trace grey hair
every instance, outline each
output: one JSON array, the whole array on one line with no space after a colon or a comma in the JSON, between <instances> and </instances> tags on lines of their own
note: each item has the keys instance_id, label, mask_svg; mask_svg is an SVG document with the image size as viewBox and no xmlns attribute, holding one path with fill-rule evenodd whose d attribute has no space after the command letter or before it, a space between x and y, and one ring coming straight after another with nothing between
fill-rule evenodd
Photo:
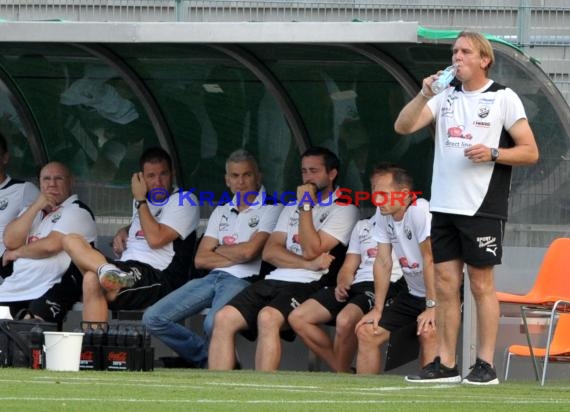
<instances>
[{"instance_id":1,"label":"grey hair","mask_svg":"<svg viewBox=\"0 0 570 412\"><path fill-rule=\"evenodd\" d=\"M244 149L240 148L231 153L227 158L225 167L226 169L226 173L228 173L228 166L230 162L232 163L249 162L253 165L256 171L260 171L255 157L251 153Z\"/></svg>"}]
</instances>

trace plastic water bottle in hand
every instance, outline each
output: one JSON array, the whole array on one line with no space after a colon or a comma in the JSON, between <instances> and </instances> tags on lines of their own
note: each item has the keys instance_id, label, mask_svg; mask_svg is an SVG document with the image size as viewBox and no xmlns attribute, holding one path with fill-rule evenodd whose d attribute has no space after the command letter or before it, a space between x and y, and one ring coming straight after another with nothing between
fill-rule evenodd
<instances>
[{"instance_id":1,"label":"plastic water bottle in hand","mask_svg":"<svg viewBox=\"0 0 570 412\"><path fill-rule=\"evenodd\" d=\"M443 70L443 71L438 77L431 85L431 89L434 94L438 94L447 88L455 76L457 71L457 65L452 65Z\"/></svg>"}]
</instances>

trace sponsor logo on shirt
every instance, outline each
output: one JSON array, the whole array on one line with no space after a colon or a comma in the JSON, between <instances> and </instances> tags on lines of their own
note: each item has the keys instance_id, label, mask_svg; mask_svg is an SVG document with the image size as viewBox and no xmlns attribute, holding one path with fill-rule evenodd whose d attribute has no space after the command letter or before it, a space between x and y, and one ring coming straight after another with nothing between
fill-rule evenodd
<instances>
[{"instance_id":1,"label":"sponsor logo on shirt","mask_svg":"<svg viewBox=\"0 0 570 412\"><path fill-rule=\"evenodd\" d=\"M227 245L233 245L235 242L236 244L237 236L235 235L231 235L233 236L224 236L222 240L222 244Z\"/></svg>"}]
</instances>

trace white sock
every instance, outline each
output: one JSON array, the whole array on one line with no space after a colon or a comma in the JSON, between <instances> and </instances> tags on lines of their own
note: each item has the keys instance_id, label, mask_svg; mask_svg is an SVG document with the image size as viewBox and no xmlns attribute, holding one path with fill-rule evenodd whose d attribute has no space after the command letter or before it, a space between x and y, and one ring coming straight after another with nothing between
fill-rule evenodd
<instances>
[{"instance_id":1,"label":"white sock","mask_svg":"<svg viewBox=\"0 0 570 412\"><path fill-rule=\"evenodd\" d=\"M100 277L102 273L104 273L108 271L119 271L119 269L116 265L107 263L102 265L97 269L97 273L99 277Z\"/></svg>"}]
</instances>

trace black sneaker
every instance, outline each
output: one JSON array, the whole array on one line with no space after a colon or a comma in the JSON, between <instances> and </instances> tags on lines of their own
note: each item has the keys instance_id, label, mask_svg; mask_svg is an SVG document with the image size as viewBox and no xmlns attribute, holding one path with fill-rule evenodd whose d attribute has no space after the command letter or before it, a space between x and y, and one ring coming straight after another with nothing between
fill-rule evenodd
<instances>
[{"instance_id":1,"label":"black sneaker","mask_svg":"<svg viewBox=\"0 0 570 412\"><path fill-rule=\"evenodd\" d=\"M477 357L475 364L470 367L471 371L463 380L462 383L466 384L479 385L492 385L499 384L495 369L488 363L478 358Z\"/></svg>"},{"instance_id":2,"label":"black sneaker","mask_svg":"<svg viewBox=\"0 0 570 412\"><path fill-rule=\"evenodd\" d=\"M461 383L461 376L459 373L456 364L452 369L441 364L441 360L439 356L423 368L418 375L409 375L405 377L405 381L413 383Z\"/></svg>"}]
</instances>

